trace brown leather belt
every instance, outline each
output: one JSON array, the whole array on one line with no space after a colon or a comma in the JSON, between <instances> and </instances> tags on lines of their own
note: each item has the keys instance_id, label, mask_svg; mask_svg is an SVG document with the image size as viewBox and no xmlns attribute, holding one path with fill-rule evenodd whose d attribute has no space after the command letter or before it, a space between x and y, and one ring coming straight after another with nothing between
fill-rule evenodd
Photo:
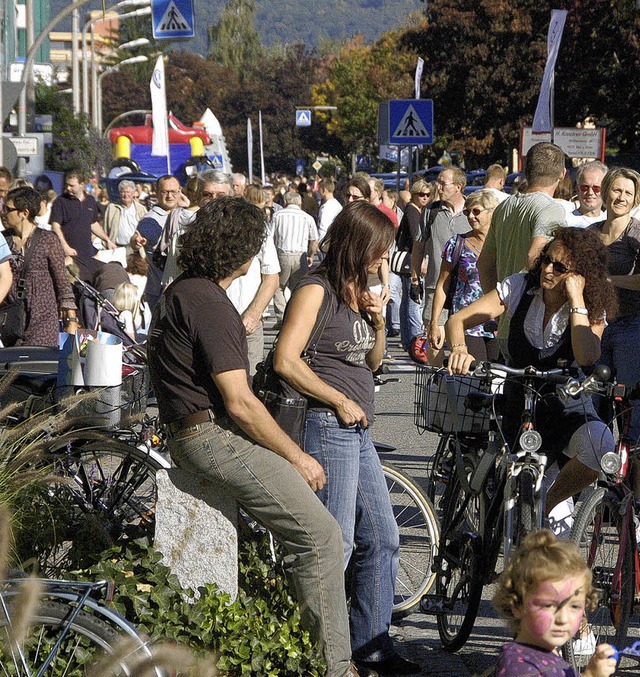
<instances>
[{"instance_id":1,"label":"brown leather belt","mask_svg":"<svg viewBox=\"0 0 640 677\"><path fill-rule=\"evenodd\" d=\"M167 429L170 434L175 434L187 428L193 427L197 425L215 420L215 414L209 409L190 414L175 420L167 424Z\"/></svg>"}]
</instances>

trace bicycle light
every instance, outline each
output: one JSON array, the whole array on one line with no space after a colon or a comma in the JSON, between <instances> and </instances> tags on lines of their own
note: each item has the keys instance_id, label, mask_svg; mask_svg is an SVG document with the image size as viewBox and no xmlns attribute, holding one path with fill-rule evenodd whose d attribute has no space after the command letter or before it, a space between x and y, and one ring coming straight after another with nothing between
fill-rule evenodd
<instances>
[{"instance_id":1,"label":"bicycle light","mask_svg":"<svg viewBox=\"0 0 640 677\"><path fill-rule=\"evenodd\" d=\"M616 474L620 469L622 465L622 462L619 455L615 451L611 451L604 454L601 459L600 464L603 471L607 474Z\"/></svg>"},{"instance_id":2,"label":"bicycle light","mask_svg":"<svg viewBox=\"0 0 640 677\"><path fill-rule=\"evenodd\" d=\"M534 452L541 448L542 444L542 439L540 433L534 430L525 430L520 436L519 440L520 446L523 451Z\"/></svg>"}]
</instances>

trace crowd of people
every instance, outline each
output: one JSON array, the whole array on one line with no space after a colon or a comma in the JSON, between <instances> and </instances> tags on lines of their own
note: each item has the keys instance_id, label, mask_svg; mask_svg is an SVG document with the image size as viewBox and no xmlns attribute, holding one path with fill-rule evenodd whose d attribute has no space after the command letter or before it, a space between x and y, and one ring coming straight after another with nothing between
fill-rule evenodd
<instances>
[{"instance_id":1,"label":"crowd of people","mask_svg":"<svg viewBox=\"0 0 640 677\"><path fill-rule=\"evenodd\" d=\"M278 175L267 185L249 183L244 175L208 170L191 178L183 189L175 176L161 176L152 188L122 179L117 202L92 196L80 172L66 173L63 194L54 198L29 185L12 185L12 177L0 167L1 216L6 237L0 237L0 308L24 298L27 322L16 344L56 346L60 327L71 334L83 323L81 291L90 285L110 300L132 342L146 338L153 386L174 464L211 479L282 542L306 626L319 644L331 676L415 674L421 669L396 651L389 634L400 539L370 429L374 419L373 374L387 357L388 342L397 339L414 361L439 365L447 352L450 373L466 374L473 359L503 360L514 366L550 367L561 357L587 371L600 362L608 365L617 378L630 385L640 379L640 355L628 349L640 332L640 284L635 265L640 253L640 174L590 161L577 168L575 189L567 180L566 155L553 143L538 143L527 152L524 182L509 196L503 191L506 173L499 164L488 167L484 186L466 196L467 175L458 167L446 166L432 184L418 174L397 192L362 172L339 184L331 177L315 181ZM600 457L614 445L605 414L584 398L568 403L549 395L540 431L559 473L548 494L548 511L589 485L598 475ZM300 447L281 430L251 390L249 377L264 358L264 317L271 303L279 333L273 362L276 372L310 402ZM518 422L522 393L513 391L506 419ZM306 359L307 343L319 326L312 359ZM634 410L633 433L640 437L640 409ZM535 644L525 631L522 642Z\"/></svg>"}]
</instances>

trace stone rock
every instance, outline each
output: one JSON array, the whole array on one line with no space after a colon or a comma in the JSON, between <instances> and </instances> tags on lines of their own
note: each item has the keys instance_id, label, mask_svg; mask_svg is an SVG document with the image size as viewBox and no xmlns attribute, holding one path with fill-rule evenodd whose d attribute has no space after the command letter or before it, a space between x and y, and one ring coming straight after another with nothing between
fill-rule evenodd
<instances>
[{"instance_id":1,"label":"stone rock","mask_svg":"<svg viewBox=\"0 0 640 677\"><path fill-rule=\"evenodd\" d=\"M158 493L156 516L155 549L163 554L163 561L178 578L183 587L195 589L208 583L216 583L219 589L230 594L232 600L236 599L238 586L237 535L237 505L235 501L221 492L218 486L193 474L177 468L158 471L156 477Z\"/></svg>"}]
</instances>

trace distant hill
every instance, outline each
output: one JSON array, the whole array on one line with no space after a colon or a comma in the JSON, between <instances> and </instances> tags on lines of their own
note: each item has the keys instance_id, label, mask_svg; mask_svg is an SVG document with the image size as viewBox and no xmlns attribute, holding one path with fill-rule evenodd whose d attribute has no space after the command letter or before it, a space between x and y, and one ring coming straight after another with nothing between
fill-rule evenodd
<instances>
[{"instance_id":1,"label":"distant hill","mask_svg":"<svg viewBox=\"0 0 640 677\"><path fill-rule=\"evenodd\" d=\"M358 33L362 33L367 42L373 42L385 32L403 26L408 15L413 12L425 9L425 3L420 0L321 0L314 2L307 0L256 0L257 14L255 25L261 36L264 44L268 46L276 42L289 43L301 41L310 48L318 46L324 39L343 41ZM192 39L175 44L176 48L183 49L205 55L207 51L207 28L217 21L226 4L226 0L194 0L196 24L196 36ZM51 0L51 18L70 4L69 0ZM102 8L101 0L92 0L81 10L81 27L86 11ZM56 30L71 30L71 20L67 18ZM115 0L107 0L106 7L115 5Z\"/></svg>"}]
</instances>

